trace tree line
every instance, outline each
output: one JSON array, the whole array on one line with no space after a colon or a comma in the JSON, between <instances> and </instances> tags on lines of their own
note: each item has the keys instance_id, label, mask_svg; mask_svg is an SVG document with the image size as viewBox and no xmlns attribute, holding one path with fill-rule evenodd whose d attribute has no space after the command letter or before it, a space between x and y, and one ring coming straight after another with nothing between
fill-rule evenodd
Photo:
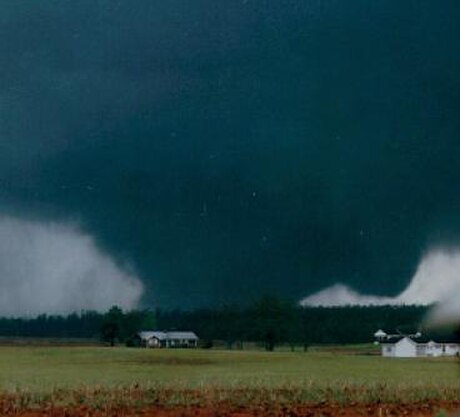
<instances>
[{"instance_id":1,"label":"tree line","mask_svg":"<svg viewBox=\"0 0 460 417\"><path fill-rule=\"evenodd\" d=\"M411 333L420 329L420 325L428 310L426 306L359 306L337 307L303 307L274 298L267 297L249 307L243 308L228 306L216 309L202 309L191 311L159 311L156 318L162 328L191 328L198 333L203 343L211 345L216 340L224 341L228 348L238 347L246 341L257 342L264 345L267 350L273 350L278 344L288 344L292 347L301 345L306 349L311 345L322 344L355 344L372 342L375 331L381 328L389 332L399 331L405 333Z\"/></svg>"},{"instance_id":2,"label":"tree line","mask_svg":"<svg viewBox=\"0 0 460 417\"><path fill-rule=\"evenodd\" d=\"M273 297L265 297L251 306L245 307L227 305L221 307L190 310L145 310L123 311L118 307L113 307L105 313L86 311L65 316L55 315L42 315L32 318L0 318L0 336L9 337L87 338L98 339L110 344L121 343L130 343L134 334L141 330L191 330L199 335L203 347L211 347L217 341L222 341L230 348L243 348L245 342L256 342L265 346L266 350L273 350L278 344L288 344L292 346L302 346L306 349L312 344L347 344L373 342L373 333L381 328L389 332L412 332L418 330L428 308L424 306L367 306L331 307L304 307Z\"/></svg>"}]
</instances>

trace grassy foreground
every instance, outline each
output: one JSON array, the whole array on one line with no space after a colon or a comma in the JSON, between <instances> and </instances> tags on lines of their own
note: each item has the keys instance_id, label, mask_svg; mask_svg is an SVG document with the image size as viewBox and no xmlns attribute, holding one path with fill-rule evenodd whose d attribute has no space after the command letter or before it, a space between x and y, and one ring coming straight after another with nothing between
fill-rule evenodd
<instances>
[{"instance_id":1,"label":"grassy foreground","mask_svg":"<svg viewBox=\"0 0 460 417\"><path fill-rule=\"evenodd\" d=\"M311 353L183 350L159 350L89 347L23 347L19 348L1 347L0 352L0 391L27 406L49 402L63 401L75 404L114 401L121 405L166 404L184 404L223 401L238 401L242 404L262 402L284 403L323 402L417 402L431 399L448 401L460 399L460 377L455 359L389 359L376 356L354 355L339 353L315 352Z\"/></svg>"}]
</instances>

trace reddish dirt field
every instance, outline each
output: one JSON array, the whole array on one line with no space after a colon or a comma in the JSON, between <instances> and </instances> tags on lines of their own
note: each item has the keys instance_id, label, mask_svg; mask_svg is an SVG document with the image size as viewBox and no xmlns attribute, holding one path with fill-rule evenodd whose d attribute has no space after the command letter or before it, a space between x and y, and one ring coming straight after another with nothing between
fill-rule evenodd
<instances>
[{"instance_id":1,"label":"reddish dirt field","mask_svg":"<svg viewBox=\"0 0 460 417\"><path fill-rule=\"evenodd\" d=\"M56 407L25 411L0 409L1 416L38 417L106 417L110 416L123 417L133 417L137 416L150 417L211 417L215 416L228 417L249 417L253 416L262 417L279 417L283 416L298 417L332 417L336 416L345 417L365 416L388 417L396 416L415 417L437 416L441 409L448 413L441 415L458 416L454 410L460 409L460 400L454 403L442 403L438 402L413 404L378 404L366 405L360 404L343 406L331 404L305 405L293 406L271 409L262 407L244 408L235 408L227 405L215 406L198 406L167 408L161 407L151 407L136 409L120 408L116 409L104 409L103 405L100 409L89 408L84 406L71 408L63 407Z\"/></svg>"}]
</instances>

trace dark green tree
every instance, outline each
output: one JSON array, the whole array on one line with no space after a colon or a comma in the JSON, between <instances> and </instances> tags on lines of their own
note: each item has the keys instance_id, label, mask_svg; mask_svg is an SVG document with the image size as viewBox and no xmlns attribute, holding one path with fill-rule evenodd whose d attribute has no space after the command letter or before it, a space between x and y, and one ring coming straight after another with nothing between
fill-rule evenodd
<instances>
[{"instance_id":1,"label":"dark green tree","mask_svg":"<svg viewBox=\"0 0 460 417\"><path fill-rule=\"evenodd\" d=\"M115 346L116 341L120 339L122 328L122 324L124 316L121 308L117 306L113 306L104 316L104 320L101 329L101 337L103 341L109 343L111 347Z\"/></svg>"},{"instance_id":2,"label":"dark green tree","mask_svg":"<svg viewBox=\"0 0 460 417\"><path fill-rule=\"evenodd\" d=\"M252 327L254 331L253 337L262 342L267 351L273 351L277 344L288 341L294 333L289 327L293 325L291 321L295 313L291 304L283 301L275 297L268 296L263 298L256 303L252 309L253 325Z\"/></svg>"}]
</instances>

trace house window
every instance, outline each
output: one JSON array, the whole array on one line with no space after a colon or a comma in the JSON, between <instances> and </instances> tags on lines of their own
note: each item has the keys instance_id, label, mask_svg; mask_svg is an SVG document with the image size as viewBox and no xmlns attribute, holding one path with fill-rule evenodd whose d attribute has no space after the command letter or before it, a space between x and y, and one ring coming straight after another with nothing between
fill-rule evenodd
<instances>
[{"instance_id":1,"label":"house window","mask_svg":"<svg viewBox=\"0 0 460 417\"><path fill-rule=\"evenodd\" d=\"M387 353L390 353L392 350L393 349L389 346L388 346L385 348Z\"/></svg>"}]
</instances>

